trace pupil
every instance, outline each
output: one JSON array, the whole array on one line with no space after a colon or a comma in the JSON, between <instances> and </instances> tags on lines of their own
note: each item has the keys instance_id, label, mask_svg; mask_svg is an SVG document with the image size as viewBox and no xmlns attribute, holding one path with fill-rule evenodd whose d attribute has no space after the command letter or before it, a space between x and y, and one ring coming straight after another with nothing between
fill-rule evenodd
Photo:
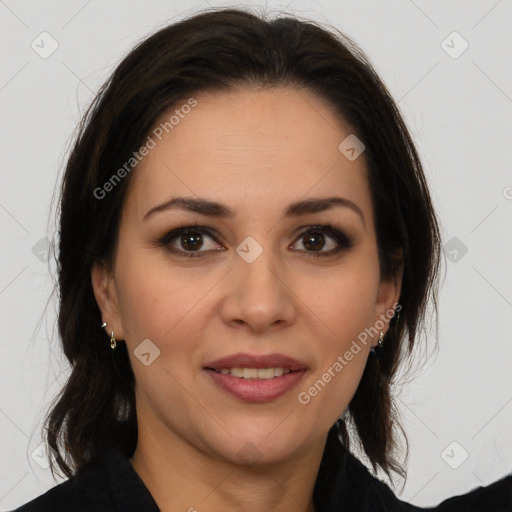
<instances>
[{"instance_id":1,"label":"pupil","mask_svg":"<svg viewBox=\"0 0 512 512\"><path fill-rule=\"evenodd\" d=\"M182 246L186 249L196 249L202 245L201 242L201 234L196 233L192 234L182 235Z\"/></svg>"},{"instance_id":2,"label":"pupil","mask_svg":"<svg viewBox=\"0 0 512 512\"><path fill-rule=\"evenodd\" d=\"M318 241L318 237L320 237L324 235L317 233L316 234L312 234L306 235L304 239L306 248L310 248L314 250L317 250L322 248L324 244L323 243L319 244ZM316 239L317 243L314 243Z\"/></svg>"}]
</instances>

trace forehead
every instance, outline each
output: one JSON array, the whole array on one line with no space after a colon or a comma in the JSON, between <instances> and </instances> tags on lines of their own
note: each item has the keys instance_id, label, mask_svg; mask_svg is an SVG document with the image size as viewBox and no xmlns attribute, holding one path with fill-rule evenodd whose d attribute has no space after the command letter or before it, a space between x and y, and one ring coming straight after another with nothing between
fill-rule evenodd
<instances>
[{"instance_id":1,"label":"forehead","mask_svg":"<svg viewBox=\"0 0 512 512\"><path fill-rule=\"evenodd\" d=\"M281 211L285 205L307 195L319 196L339 192L354 201L363 203L360 208L368 207L369 196L364 155L353 161L346 158L338 146L353 133L351 129L327 102L307 91L289 87L267 89L243 88L220 93L202 93L184 99L160 117L149 135L154 143L152 148L134 170L126 200L137 212L140 219L151 206L176 195L198 196L218 199L223 198L238 212L249 206L248 199L255 208L277 208Z\"/></svg>"}]
</instances>

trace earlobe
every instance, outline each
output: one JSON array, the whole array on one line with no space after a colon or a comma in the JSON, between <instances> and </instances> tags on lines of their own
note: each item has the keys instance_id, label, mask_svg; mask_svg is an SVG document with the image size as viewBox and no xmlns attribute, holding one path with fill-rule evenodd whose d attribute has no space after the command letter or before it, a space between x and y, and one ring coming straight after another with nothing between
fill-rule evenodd
<instances>
[{"instance_id":1,"label":"earlobe","mask_svg":"<svg viewBox=\"0 0 512 512\"><path fill-rule=\"evenodd\" d=\"M111 272L103 264L94 263L91 269L91 281L94 295L102 316L102 321L107 324L107 331L110 332L113 330L117 339L124 339L121 318L118 304L117 293L114 280Z\"/></svg>"}]
</instances>

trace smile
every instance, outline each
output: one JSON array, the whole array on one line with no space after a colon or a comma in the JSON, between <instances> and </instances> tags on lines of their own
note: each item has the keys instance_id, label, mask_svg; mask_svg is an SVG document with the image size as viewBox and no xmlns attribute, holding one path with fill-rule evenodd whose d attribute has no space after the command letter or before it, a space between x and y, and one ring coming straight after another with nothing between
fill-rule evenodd
<instances>
[{"instance_id":1,"label":"smile","mask_svg":"<svg viewBox=\"0 0 512 512\"><path fill-rule=\"evenodd\" d=\"M224 369L224 373L220 370L216 370L209 368L204 368L203 370L209 378L211 383L218 389L231 395L242 401L260 403L272 401L286 394L296 387L298 383L306 373L305 369L293 371L278 367L276 368L238 368ZM238 373L239 376L234 375Z\"/></svg>"},{"instance_id":2,"label":"smile","mask_svg":"<svg viewBox=\"0 0 512 512\"><path fill-rule=\"evenodd\" d=\"M212 370L225 375L231 375L238 378L251 379L271 379L275 377L280 377L291 372L288 368L276 367L274 368L225 368L218 370L212 369Z\"/></svg>"}]
</instances>

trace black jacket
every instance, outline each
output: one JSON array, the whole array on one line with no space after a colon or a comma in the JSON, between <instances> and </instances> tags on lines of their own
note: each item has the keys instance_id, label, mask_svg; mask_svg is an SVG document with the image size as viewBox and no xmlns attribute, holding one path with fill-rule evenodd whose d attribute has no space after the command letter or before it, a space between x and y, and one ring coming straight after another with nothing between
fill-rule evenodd
<instances>
[{"instance_id":1,"label":"black jacket","mask_svg":"<svg viewBox=\"0 0 512 512\"><path fill-rule=\"evenodd\" d=\"M388 486L373 476L361 462L343 448L340 442L336 457L330 458L338 462L326 463L322 462L315 487L314 500L316 512L416 512L420 511L443 512L512 512L512 473L489 486L477 488L466 494L448 499L436 507L426 509L407 504L396 497ZM104 451L101 458L89 463L68 480L57 485L45 493L12 512L159 512L156 503L126 456L118 448L112 447Z\"/></svg>"}]
</instances>

